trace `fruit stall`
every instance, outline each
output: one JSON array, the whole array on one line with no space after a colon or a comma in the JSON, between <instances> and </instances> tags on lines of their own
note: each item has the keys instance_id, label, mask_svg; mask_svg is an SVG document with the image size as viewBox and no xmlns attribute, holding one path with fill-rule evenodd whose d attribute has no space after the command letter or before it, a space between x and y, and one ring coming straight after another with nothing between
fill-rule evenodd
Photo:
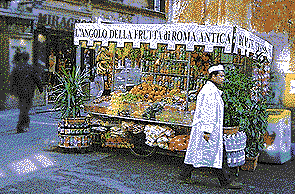
<instances>
[{"instance_id":1,"label":"fruit stall","mask_svg":"<svg viewBox=\"0 0 295 194\"><path fill-rule=\"evenodd\" d=\"M156 24L81 24L75 25L75 33L74 44L80 47L82 51L81 56L82 65L91 67L92 76L103 76L103 93L95 98L90 103L85 105L85 111L89 112L95 144L104 147L127 148L139 156L149 156L156 152L180 156L184 157L189 140L190 129L192 124L196 97L208 77L208 69L210 64L222 64L227 68L233 65L241 66L241 71L247 71L246 61L251 57L262 57L271 61L272 55L272 46L267 42L242 29L230 26L203 26L191 24L174 24L170 25ZM259 56L252 56L259 50L263 50ZM258 87L269 87L266 81ZM264 70L265 78L269 75L269 70ZM240 150L244 149L245 143L243 139L243 144L240 144ZM236 135L245 140L245 134Z\"/></svg>"}]
</instances>

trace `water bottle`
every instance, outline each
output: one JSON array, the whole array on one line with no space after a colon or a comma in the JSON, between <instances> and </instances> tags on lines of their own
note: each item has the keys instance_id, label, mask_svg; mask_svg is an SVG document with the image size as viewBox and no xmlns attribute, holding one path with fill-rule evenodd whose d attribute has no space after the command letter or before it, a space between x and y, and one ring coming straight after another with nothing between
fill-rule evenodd
<instances>
[{"instance_id":1,"label":"water bottle","mask_svg":"<svg viewBox=\"0 0 295 194\"><path fill-rule=\"evenodd\" d=\"M241 142L241 137L239 132L237 135L237 146L236 144L238 150L239 148L240 150Z\"/></svg>"},{"instance_id":2,"label":"water bottle","mask_svg":"<svg viewBox=\"0 0 295 194\"><path fill-rule=\"evenodd\" d=\"M227 150L227 140L225 135L223 135L223 141L225 150Z\"/></svg>"},{"instance_id":3,"label":"water bottle","mask_svg":"<svg viewBox=\"0 0 295 194\"><path fill-rule=\"evenodd\" d=\"M235 165L234 164L234 158L235 160L234 152L231 152L231 166Z\"/></svg>"},{"instance_id":4,"label":"water bottle","mask_svg":"<svg viewBox=\"0 0 295 194\"><path fill-rule=\"evenodd\" d=\"M228 164L230 165L232 161L232 153L230 152L228 152L227 157Z\"/></svg>"},{"instance_id":5,"label":"water bottle","mask_svg":"<svg viewBox=\"0 0 295 194\"><path fill-rule=\"evenodd\" d=\"M245 151L243 150L241 150L241 161L240 165L243 165L245 161Z\"/></svg>"},{"instance_id":6,"label":"water bottle","mask_svg":"<svg viewBox=\"0 0 295 194\"><path fill-rule=\"evenodd\" d=\"M243 132L242 141L244 147L246 144L246 142L247 138L246 133Z\"/></svg>"},{"instance_id":7,"label":"water bottle","mask_svg":"<svg viewBox=\"0 0 295 194\"><path fill-rule=\"evenodd\" d=\"M226 142L227 140L227 150L230 151L231 147L230 149L231 144L230 139L230 135L228 135L227 138Z\"/></svg>"},{"instance_id":8,"label":"water bottle","mask_svg":"<svg viewBox=\"0 0 295 194\"><path fill-rule=\"evenodd\" d=\"M227 150L230 151L230 136L228 134L227 139Z\"/></svg>"},{"instance_id":9,"label":"water bottle","mask_svg":"<svg viewBox=\"0 0 295 194\"><path fill-rule=\"evenodd\" d=\"M236 149L239 149L240 147L240 139L239 132L236 136Z\"/></svg>"},{"instance_id":10,"label":"water bottle","mask_svg":"<svg viewBox=\"0 0 295 194\"><path fill-rule=\"evenodd\" d=\"M236 152L232 152L232 164L231 165L232 167L236 165Z\"/></svg>"},{"instance_id":11,"label":"water bottle","mask_svg":"<svg viewBox=\"0 0 295 194\"><path fill-rule=\"evenodd\" d=\"M232 137L230 135L228 138L228 151L231 152L232 148Z\"/></svg>"},{"instance_id":12,"label":"water bottle","mask_svg":"<svg viewBox=\"0 0 295 194\"><path fill-rule=\"evenodd\" d=\"M231 150L235 150L234 149L235 142L234 135L231 135Z\"/></svg>"},{"instance_id":13,"label":"water bottle","mask_svg":"<svg viewBox=\"0 0 295 194\"><path fill-rule=\"evenodd\" d=\"M233 149L236 150L237 139L236 138L236 134L233 134L233 143L234 141L233 145Z\"/></svg>"},{"instance_id":14,"label":"water bottle","mask_svg":"<svg viewBox=\"0 0 295 194\"><path fill-rule=\"evenodd\" d=\"M241 154L241 151L238 151L237 154L237 165L239 166L241 162L241 159L240 161L241 158L240 159Z\"/></svg>"},{"instance_id":15,"label":"water bottle","mask_svg":"<svg viewBox=\"0 0 295 194\"><path fill-rule=\"evenodd\" d=\"M235 150L236 148L236 134L233 134L233 148L231 149Z\"/></svg>"},{"instance_id":16,"label":"water bottle","mask_svg":"<svg viewBox=\"0 0 295 194\"><path fill-rule=\"evenodd\" d=\"M234 152L234 166L238 165L237 164L237 163L238 159L237 161L238 157L237 152Z\"/></svg>"},{"instance_id":17,"label":"water bottle","mask_svg":"<svg viewBox=\"0 0 295 194\"><path fill-rule=\"evenodd\" d=\"M246 142L247 138L246 133L243 133L243 139L242 137L243 146L246 146Z\"/></svg>"},{"instance_id":18,"label":"water bottle","mask_svg":"<svg viewBox=\"0 0 295 194\"><path fill-rule=\"evenodd\" d=\"M238 153L238 157L240 161L242 155L242 151L241 149Z\"/></svg>"}]
</instances>

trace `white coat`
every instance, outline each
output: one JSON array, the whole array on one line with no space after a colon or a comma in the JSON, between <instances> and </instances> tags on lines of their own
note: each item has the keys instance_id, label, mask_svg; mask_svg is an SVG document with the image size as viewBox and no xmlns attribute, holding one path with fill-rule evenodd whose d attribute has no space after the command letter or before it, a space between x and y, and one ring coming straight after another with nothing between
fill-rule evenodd
<instances>
[{"instance_id":1,"label":"white coat","mask_svg":"<svg viewBox=\"0 0 295 194\"><path fill-rule=\"evenodd\" d=\"M222 95L222 91L217 88L215 84L210 81L208 81L203 87L200 91L197 97L196 108L192 125L192 128L189 142L185 158L184 163L188 164L192 164L195 168L201 167L205 167L222 168L223 154L223 127L224 105L221 95ZM204 132L207 132L211 134L209 142L206 141L203 137Z\"/></svg>"}]
</instances>

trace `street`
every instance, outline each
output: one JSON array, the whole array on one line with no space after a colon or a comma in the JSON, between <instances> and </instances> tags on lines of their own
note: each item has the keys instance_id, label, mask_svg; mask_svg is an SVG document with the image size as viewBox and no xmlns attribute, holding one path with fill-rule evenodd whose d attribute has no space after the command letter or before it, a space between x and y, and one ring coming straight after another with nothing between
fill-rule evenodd
<instances>
[{"instance_id":1,"label":"street","mask_svg":"<svg viewBox=\"0 0 295 194\"><path fill-rule=\"evenodd\" d=\"M259 163L257 169L253 172L241 171L237 181L244 183L244 189L236 191L232 190L226 190L218 188L219 184L218 179L197 170L193 174L193 178L198 179L207 186L181 184L175 179L180 171L179 166L183 160L181 158L157 154L150 158L138 158L134 156L127 150L119 149L115 150L107 149L100 149L92 152L80 153L64 153L56 149L57 141L57 127L59 112L47 112L39 113L36 107L30 112L31 124L28 132L20 134L15 134L11 132L16 125L19 112L17 109L0 111L1 126L0 131L1 156L0 173L0 193L295 193L295 167L295 163L294 159L281 165L263 164Z\"/></svg>"}]
</instances>

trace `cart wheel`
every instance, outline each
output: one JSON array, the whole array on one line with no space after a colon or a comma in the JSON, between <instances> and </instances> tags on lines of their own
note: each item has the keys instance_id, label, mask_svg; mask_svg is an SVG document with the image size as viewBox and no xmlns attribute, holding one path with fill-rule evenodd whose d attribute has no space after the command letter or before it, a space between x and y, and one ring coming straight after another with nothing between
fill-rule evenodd
<instances>
[{"instance_id":1,"label":"cart wheel","mask_svg":"<svg viewBox=\"0 0 295 194\"><path fill-rule=\"evenodd\" d=\"M150 157L154 155L155 153L156 147L151 147L147 145L142 147L138 147L134 145L134 148L132 148L130 147L131 152L134 156L141 157Z\"/></svg>"},{"instance_id":2,"label":"cart wheel","mask_svg":"<svg viewBox=\"0 0 295 194\"><path fill-rule=\"evenodd\" d=\"M240 168L239 165L236 169L236 173L235 174L237 178L239 175Z\"/></svg>"},{"instance_id":3,"label":"cart wheel","mask_svg":"<svg viewBox=\"0 0 295 194\"><path fill-rule=\"evenodd\" d=\"M134 147L129 147L131 151L131 152L134 156L141 157L150 157L155 153L156 147L153 147L146 145L145 140L146 142L146 136L144 132L140 132L142 133L134 134L129 134L131 138L131 139L130 143L134 145Z\"/></svg>"}]
</instances>

